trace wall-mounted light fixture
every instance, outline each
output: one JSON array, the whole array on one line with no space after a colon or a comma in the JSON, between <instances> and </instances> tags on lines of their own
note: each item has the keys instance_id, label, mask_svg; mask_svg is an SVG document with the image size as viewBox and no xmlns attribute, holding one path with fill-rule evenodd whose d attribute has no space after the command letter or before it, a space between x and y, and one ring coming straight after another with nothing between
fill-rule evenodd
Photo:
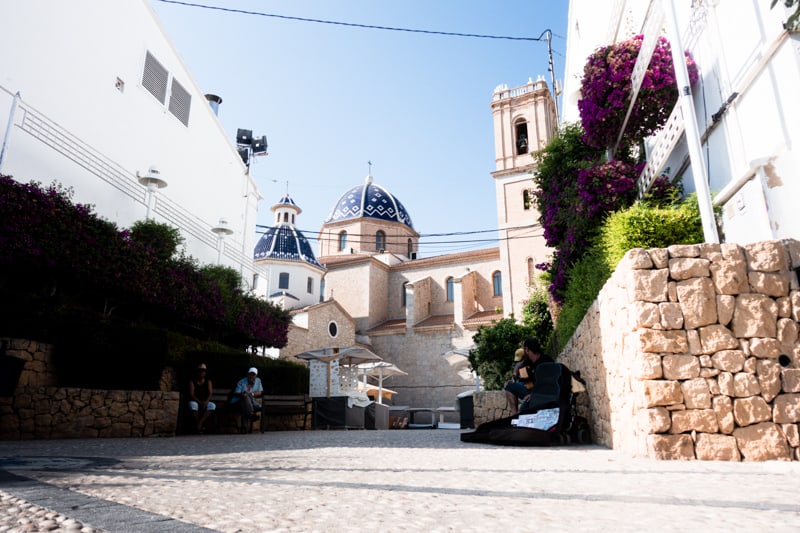
<instances>
[{"instance_id":1,"label":"wall-mounted light fixture","mask_svg":"<svg viewBox=\"0 0 800 533\"><path fill-rule=\"evenodd\" d=\"M146 220L150 220L153 198L158 189L166 188L167 183L161 176L159 169L155 166L151 165L146 174L142 175L137 171L136 175L140 184L144 185L147 189L146 203L147 205Z\"/></svg>"},{"instance_id":2,"label":"wall-mounted light fixture","mask_svg":"<svg viewBox=\"0 0 800 533\"><path fill-rule=\"evenodd\" d=\"M218 253L217 264L221 264L221 256L224 244L223 242L226 236L233 234L234 232L229 226L227 220L223 218L220 218L217 226L211 228L211 231L217 235L218 239Z\"/></svg>"}]
</instances>

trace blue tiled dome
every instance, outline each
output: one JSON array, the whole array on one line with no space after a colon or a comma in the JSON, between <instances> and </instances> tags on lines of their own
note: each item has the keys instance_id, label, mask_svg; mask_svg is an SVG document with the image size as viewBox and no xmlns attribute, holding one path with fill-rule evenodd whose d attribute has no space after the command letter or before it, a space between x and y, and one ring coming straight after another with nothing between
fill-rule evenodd
<instances>
[{"instance_id":1,"label":"blue tiled dome","mask_svg":"<svg viewBox=\"0 0 800 533\"><path fill-rule=\"evenodd\" d=\"M255 260L272 258L284 260L303 261L321 267L316 258L308 241L302 233L291 225L286 223L268 228L255 247L254 256Z\"/></svg>"},{"instance_id":2,"label":"blue tiled dome","mask_svg":"<svg viewBox=\"0 0 800 533\"><path fill-rule=\"evenodd\" d=\"M402 223L413 229L413 224L410 216L401 202L382 186L372 183L372 177L368 176L364 184L354 187L341 196L324 223L329 223L362 217Z\"/></svg>"}]
</instances>

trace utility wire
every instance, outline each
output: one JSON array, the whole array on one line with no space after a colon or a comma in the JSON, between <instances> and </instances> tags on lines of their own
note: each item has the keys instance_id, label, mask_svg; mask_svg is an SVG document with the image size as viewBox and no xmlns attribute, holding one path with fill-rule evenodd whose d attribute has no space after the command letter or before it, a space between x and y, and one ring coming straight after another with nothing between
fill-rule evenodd
<instances>
[{"instance_id":1,"label":"utility wire","mask_svg":"<svg viewBox=\"0 0 800 533\"><path fill-rule=\"evenodd\" d=\"M436 35L477 38L524 41L544 41L548 40L543 36L550 31L546 30L538 37L522 37L504 36L449 32L393 27L353 23L298 17L259 12L193 3L175 0L157 0L163 3L173 4L191 7L235 13L249 15L275 18L287 20L335 25L360 28Z\"/></svg>"}]
</instances>

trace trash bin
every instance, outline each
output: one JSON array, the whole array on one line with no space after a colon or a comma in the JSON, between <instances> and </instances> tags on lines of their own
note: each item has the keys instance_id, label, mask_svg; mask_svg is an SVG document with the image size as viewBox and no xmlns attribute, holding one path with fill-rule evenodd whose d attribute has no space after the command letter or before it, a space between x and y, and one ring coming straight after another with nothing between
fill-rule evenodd
<instances>
[{"instance_id":1,"label":"trash bin","mask_svg":"<svg viewBox=\"0 0 800 533\"><path fill-rule=\"evenodd\" d=\"M13 396L26 361L20 358L7 355L2 355L0 358L0 396L7 397Z\"/></svg>"},{"instance_id":2,"label":"trash bin","mask_svg":"<svg viewBox=\"0 0 800 533\"><path fill-rule=\"evenodd\" d=\"M470 390L457 395L458 408L460 413L460 425L461 429L471 428L475 428L474 419L474 406L473 395L474 391Z\"/></svg>"}]
</instances>

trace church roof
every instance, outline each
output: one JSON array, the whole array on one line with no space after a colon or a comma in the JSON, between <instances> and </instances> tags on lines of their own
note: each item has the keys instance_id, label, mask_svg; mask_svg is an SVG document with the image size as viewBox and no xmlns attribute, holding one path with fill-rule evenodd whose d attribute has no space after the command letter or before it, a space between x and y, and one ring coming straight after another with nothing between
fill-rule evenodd
<instances>
[{"instance_id":1,"label":"church roof","mask_svg":"<svg viewBox=\"0 0 800 533\"><path fill-rule=\"evenodd\" d=\"M285 222L276 226L268 228L259 240L254 250L254 259L276 259L306 262L318 267L322 267L316 259L310 244L305 236L293 226Z\"/></svg>"},{"instance_id":2,"label":"church roof","mask_svg":"<svg viewBox=\"0 0 800 533\"><path fill-rule=\"evenodd\" d=\"M372 176L367 176L365 183L352 188L342 195L324 222L329 223L360 218L369 218L402 223L413 229L413 224L410 216L401 202L383 187L372 182Z\"/></svg>"}]
</instances>

